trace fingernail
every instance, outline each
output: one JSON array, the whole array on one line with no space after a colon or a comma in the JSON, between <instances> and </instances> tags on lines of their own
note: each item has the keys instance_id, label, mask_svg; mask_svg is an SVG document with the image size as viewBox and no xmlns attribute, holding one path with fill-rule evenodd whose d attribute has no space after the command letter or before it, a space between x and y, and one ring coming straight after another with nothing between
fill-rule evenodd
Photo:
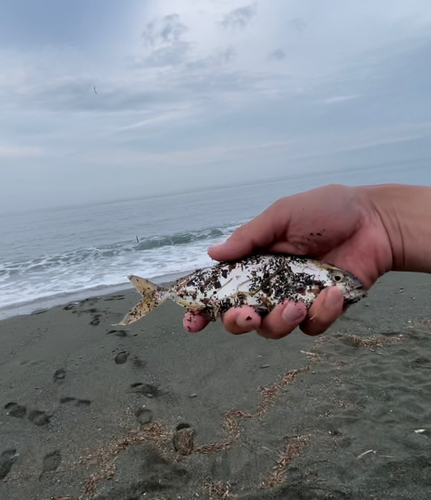
<instances>
[{"instance_id":1,"label":"fingernail","mask_svg":"<svg viewBox=\"0 0 431 500\"><path fill-rule=\"evenodd\" d=\"M304 314L302 309L299 305L298 303L293 302L289 302L284 308L281 315L284 320L288 323L295 323L303 318Z\"/></svg>"},{"instance_id":2,"label":"fingernail","mask_svg":"<svg viewBox=\"0 0 431 500\"><path fill-rule=\"evenodd\" d=\"M217 242L211 245L211 248L218 247L219 247L225 244L224 240L223 242Z\"/></svg>"}]
</instances>

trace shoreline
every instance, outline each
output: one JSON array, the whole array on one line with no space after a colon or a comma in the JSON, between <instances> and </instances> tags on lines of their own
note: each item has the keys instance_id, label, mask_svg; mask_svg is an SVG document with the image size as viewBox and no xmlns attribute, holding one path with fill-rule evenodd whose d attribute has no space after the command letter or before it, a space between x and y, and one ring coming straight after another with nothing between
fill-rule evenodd
<instances>
[{"instance_id":1,"label":"shoreline","mask_svg":"<svg viewBox=\"0 0 431 500\"><path fill-rule=\"evenodd\" d=\"M126 327L113 327L140 298L135 289L107 294L51 308L40 314L16 316L0 321L0 498L10 500L60 498L71 500L122 500L141 498L170 500L184 498L257 500L374 498L425 499L429 494L429 461L431 457L431 385L429 381L431 366L431 275L390 273L371 289L368 297L353 307L324 335L313 339L297 331L278 341L266 340L253 333L237 336L226 333L220 321L210 324L202 333L190 334L181 326L185 309L168 301L140 321Z\"/></svg>"}]
</instances>

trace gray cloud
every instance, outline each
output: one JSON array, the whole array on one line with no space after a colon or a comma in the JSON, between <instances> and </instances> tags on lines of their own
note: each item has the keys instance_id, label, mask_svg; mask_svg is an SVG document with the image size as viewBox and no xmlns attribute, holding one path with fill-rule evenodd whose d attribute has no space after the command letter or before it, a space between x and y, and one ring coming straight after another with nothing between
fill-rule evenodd
<instances>
[{"instance_id":1,"label":"gray cloud","mask_svg":"<svg viewBox=\"0 0 431 500\"><path fill-rule=\"evenodd\" d=\"M192 60L187 63L187 70L194 72L207 70L212 68L213 70L220 67L228 64L235 60L237 56L237 51L232 45L224 49L219 50L208 56L204 58L199 58ZM214 76L217 78L217 75Z\"/></svg>"},{"instance_id":2,"label":"gray cloud","mask_svg":"<svg viewBox=\"0 0 431 500\"><path fill-rule=\"evenodd\" d=\"M227 48L218 52L215 58L216 59L222 63L226 64L232 62L235 58L237 54L237 52L234 47L231 46Z\"/></svg>"},{"instance_id":3,"label":"gray cloud","mask_svg":"<svg viewBox=\"0 0 431 500\"><path fill-rule=\"evenodd\" d=\"M230 28L234 29L237 28L244 28L251 20L255 15L257 11L257 4L255 3L253 4L235 9L226 14L221 24L225 29Z\"/></svg>"},{"instance_id":4,"label":"gray cloud","mask_svg":"<svg viewBox=\"0 0 431 500\"><path fill-rule=\"evenodd\" d=\"M183 34L187 32L187 26L180 22L180 18L178 14L174 13L163 17L160 21L153 21L147 24L141 36L142 39L146 45L155 46L162 44L171 44L179 41Z\"/></svg>"},{"instance_id":5,"label":"gray cloud","mask_svg":"<svg viewBox=\"0 0 431 500\"><path fill-rule=\"evenodd\" d=\"M158 20L154 20L146 25L141 37L147 47L152 49L149 55L142 60L143 64L150 67L160 67L178 65L185 61L192 46L190 42L182 40L183 35L188 31L187 26L180 22L179 14L173 13Z\"/></svg>"},{"instance_id":6,"label":"gray cloud","mask_svg":"<svg viewBox=\"0 0 431 500\"><path fill-rule=\"evenodd\" d=\"M190 43L178 41L177 43L173 44L166 47L162 47L155 50L145 59L145 65L154 67L158 67L174 65L178 65L182 63L186 60L188 54L191 48L191 44Z\"/></svg>"},{"instance_id":7,"label":"gray cloud","mask_svg":"<svg viewBox=\"0 0 431 500\"><path fill-rule=\"evenodd\" d=\"M293 18L288 21L288 26L294 29L299 32L303 32L306 29L307 25L306 21L302 18L298 17L297 18Z\"/></svg>"},{"instance_id":8,"label":"gray cloud","mask_svg":"<svg viewBox=\"0 0 431 500\"><path fill-rule=\"evenodd\" d=\"M269 54L268 58L271 60L283 60L286 56L285 51L282 49L276 49Z\"/></svg>"}]
</instances>

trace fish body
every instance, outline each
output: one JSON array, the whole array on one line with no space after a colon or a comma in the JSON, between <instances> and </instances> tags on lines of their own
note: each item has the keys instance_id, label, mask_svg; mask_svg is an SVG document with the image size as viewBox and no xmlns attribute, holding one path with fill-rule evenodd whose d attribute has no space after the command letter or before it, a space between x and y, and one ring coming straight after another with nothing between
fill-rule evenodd
<instances>
[{"instance_id":1,"label":"fish body","mask_svg":"<svg viewBox=\"0 0 431 500\"><path fill-rule=\"evenodd\" d=\"M257 254L232 262L223 262L207 268L197 270L190 274L177 280L170 287L164 288L138 276L129 276L130 281L141 294L143 298L137 305L133 307L119 325L128 325L140 319L166 300L169 299L186 308L204 312L210 320L214 320L232 307L251 306L263 316L285 300L302 301L309 310L317 295L328 286L337 286L343 293L345 307L357 302L367 294L360 280L349 272L319 261L308 258L289 255Z\"/></svg>"}]
</instances>

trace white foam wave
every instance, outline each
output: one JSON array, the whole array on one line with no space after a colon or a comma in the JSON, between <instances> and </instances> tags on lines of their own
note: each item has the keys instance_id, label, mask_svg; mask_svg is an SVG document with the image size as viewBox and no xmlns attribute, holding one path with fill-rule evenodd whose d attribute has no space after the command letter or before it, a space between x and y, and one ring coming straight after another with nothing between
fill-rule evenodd
<instances>
[{"instance_id":1,"label":"white foam wave","mask_svg":"<svg viewBox=\"0 0 431 500\"><path fill-rule=\"evenodd\" d=\"M147 242L132 244L130 242L98 247L85 248L57 255L47 256L24 262L7 262L0 265L0 309L10 308L33 302L60 296L65 297L69 295L97 289L116 286L121 287L128 284L127 276L133 273L151 279L155 277L161 278L175 274L184 274L198 268L214 263L207 254L207 249L210 245L227 237L237 226L231 225L221 228L216 228L195 232L192 236L188 235L173 235L170 239L173 244L168 244L168 236L157 239L161 244L152 245Z\"/></svg>"}]
</instances>

